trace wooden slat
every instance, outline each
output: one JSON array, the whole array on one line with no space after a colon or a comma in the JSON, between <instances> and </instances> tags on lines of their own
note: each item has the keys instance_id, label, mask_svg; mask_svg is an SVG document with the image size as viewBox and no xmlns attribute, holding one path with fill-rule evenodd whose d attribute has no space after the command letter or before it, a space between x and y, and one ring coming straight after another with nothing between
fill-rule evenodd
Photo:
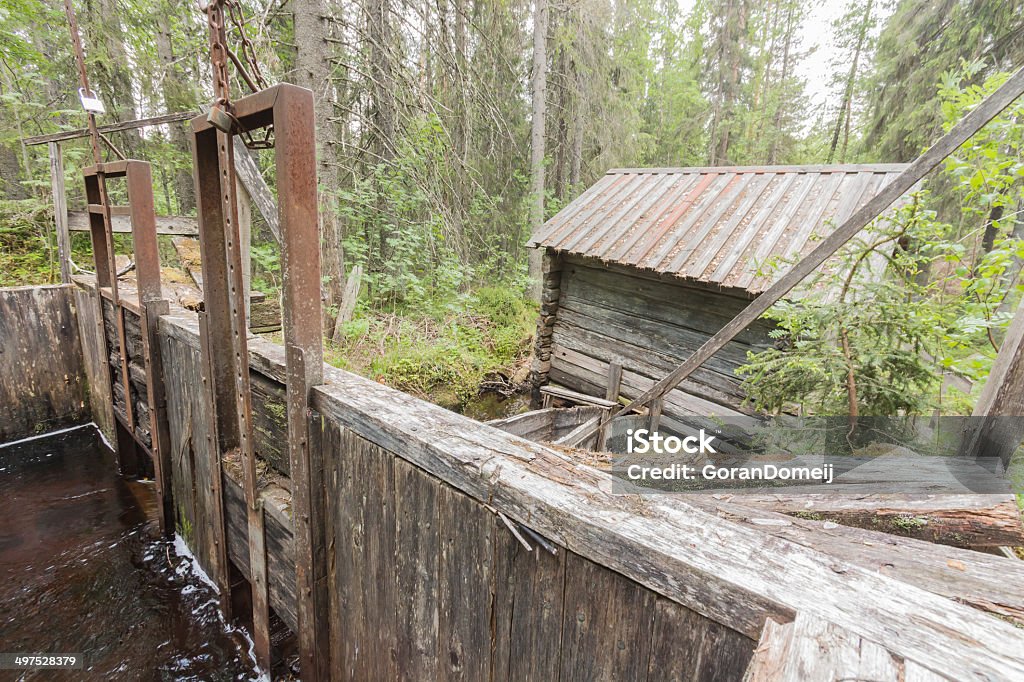
<instances>
[{"instance_id":1,"label":"wooden slat","mask_svg":"<svg viewBox=\"0 0 1024 682\"><path fill-rule=\"evenodd\" d=\"M649 661L654 621L655 596L621 575L588 561L570 552L566 559L561 671L559 679L563 682L602 680L640 680L645 678Z\"/></svg>"},{"instance_id":2,"label":"wooden slat","mask_svg":"<svg viewBox=\"0 0 1024 682\"><path fill-rule=\"evenodd\" d=\"M802 493L743 494L736 501L741 504L789 514L803 515L876 530L885 530L898 534L961 547L1014 546L1024 544L1024 526L1014 494L950 494L932 495L840 493L824 494Z\"/></svg>"},{"instance_id":3,"label":"wooden slat","mask_svg":"<svg viewBox=\"0 0 1024 682\"><path fill-rule=\"evenodd\" d=\"M699 494L685 497L689 503L751 528L823 553L907 584L996 615L1024 627L1024 562L1002 556L935 544L920 540L895 536L873 530L844 526L816 518L787 516L746 505L747 495L718 496Z\"/></svg>"},{"instance_id":4,"label":"wooden slat","mask_svg":"<svg viewBox=\"0 0 1024 682\"><path fill-rule=\"evenodd\" d=\"M794 626L793 622L780 623L768 618L765 624L753 656L746 669L743 678L743 682L775 682L782 679L783 672L790 655L790 650L793 640L793 634Z\"/></svg>"},{"instance_id":5,"label":"wooden slat","mask_svg":"<svg viewBox=\"0 0 1024 682\"><path fill-rule=\"evenodd\" d=\"M472 498L447 486L441 486L438 494L440 546L438 581L440 585L438 603L439 612L438 629L437 680L460 680L468 682L487 679L491 670L491 624L490 609L481 607L491 599L493 572L493 547L495 527L495 517L477 504Z\"/></svg>"},{"instance_id":6,"label":"wooden slat","mask_svg":"<svg viewBox=\"0 0 1024 682\"><path fill-rule=\"evenodd\" d=\"M656 605L652 645L647 678L648 682L679 680L690 680L694 682L710 682L718 680L739 680L753 653L754 641L669 600L659 598Z\"/></svg>"},{"instance_id":7,"label":"wooden slat","mask_svg":"<svg viewBox=\"0 0 1024 682\"><path fill-rule=\"evenodd\" d=\"M195 218L183 216L156 216L157 235L198 236L198 226ZM69 211L68 216L68 229L73 232L86 232L90 231L88 213L84 211ZM116 214L111 219L113 233L131 233L131 219L126 215Z\"/></svg>"},{"instance_id":8,"label":"wooden slat","mask_svg":"<svg viewBox=\"0 0 1024 682\"><path fill-rule=\"evenodd\" d=\"M438 499L440 482L397 457L394 461L396 542L395 575L402 594L401 616L397 622L397 666L398 678L406 680L428 680L434 678L437 670L439 645L438 638L439 565L440 549Z\"/></svg>"},{"instance_id":9,"label":"wooden slat","mask_svg":"<svg viewBox=\"0 0 1024 682\"><path fill-rule=\"evenodd\" d=\"M330 450L335 453L333 476L337 487L328 493L334 518L331 526L334 532L334 570L331 577L331 679L395 679L397 667L397 599L395 577L395 502L393 456L346 429L328 440ZM338 430L335 425L327 425L327 432Z\"/></svg>"},{"instance_id":10,"label":"wooden slat","mask_svg":"<svg viewBox=\"0 0 1024 682\"><path fill-rule=\"evenodd\" d=\"M537 544L531 542L532 548L529 552L508 529L499 522L495 538L496 575L493 619L496 626L493 680L530 680L538 682L558 679L560 660L566 551L560 551L553 555Z\"/></svg>"},{"instance_id":11,"label":"wooden slat","mask_svg":"<svg viewBox=\"0 0 1024 682\"><path fill-rule=\"evenodd\" d=\"M61 274L61 281L66 284L71 282L71 247L70 240L62 153L58 144L51 142L49 146L51 189L54 205L54 217L58 248L58 255Z\"/></svg>"}]
</instances>

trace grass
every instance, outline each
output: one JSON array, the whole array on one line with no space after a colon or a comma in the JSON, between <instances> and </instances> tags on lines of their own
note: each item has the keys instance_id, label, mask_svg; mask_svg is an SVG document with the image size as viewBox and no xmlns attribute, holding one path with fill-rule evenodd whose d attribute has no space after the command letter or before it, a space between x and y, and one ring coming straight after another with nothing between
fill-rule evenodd
<instances>
[{"instance_id":1,"label":"grass","mask_svg":"<svg viewBox=\"0 0 1024 682\"><path fill-rule=\"evenodd\" d=\"M479 394L481 383L499 374L509 381L524 381L536 316L536 309L513 290L496 287L484 287L445 308L443 313L420 313L405 310L400 314L365 311L344 326L344 337L325 346L325 358L328 363L360 374L460 412Z\"/></svg>"}]
</instances>

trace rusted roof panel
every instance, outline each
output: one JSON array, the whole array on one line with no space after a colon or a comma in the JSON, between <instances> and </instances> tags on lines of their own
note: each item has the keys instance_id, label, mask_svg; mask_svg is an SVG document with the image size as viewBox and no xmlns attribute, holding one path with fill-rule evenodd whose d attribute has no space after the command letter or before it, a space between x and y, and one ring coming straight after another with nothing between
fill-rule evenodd
<instances>
[{"instance_id":1,"label":"rusted roof panel","mask_svg":"<svg viewBox=\"0 0 1024 682\"><path fill-rule=\"evenodd\" d=\"M772 283L758 271L774 259L800 257L907 167L903 164L876 164L872 165L791 166L612 170L546 223L532 238L530 245L642 268L720 286L760 293Z\"/></svg>"}]
</instances>

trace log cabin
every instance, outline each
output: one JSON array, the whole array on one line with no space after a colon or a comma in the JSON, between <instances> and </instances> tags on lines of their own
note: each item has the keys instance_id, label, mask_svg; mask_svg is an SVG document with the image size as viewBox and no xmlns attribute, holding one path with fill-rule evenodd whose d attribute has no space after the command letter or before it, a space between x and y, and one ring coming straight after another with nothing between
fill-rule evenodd
<instances>
[{"instance_id":1,"label":"log cabin","mask_svg":"<svg viewBox=\"0 0 1024 682\"><path fill-rule=\"evenodd\" d=\"M533 236L528 246L543 250L543 284L532 374L535 408L554 399L584 404L635 397L673 370L769 286L781 272L767 266L784 259L798 259L907 167L901 164L642 169L613 169L548 221ZM758 320L712 358L663 400L661 425L679 431L693 416L731 418L753 414L736 371L749 355L772 344L770 321Z\"/></svg>"}]
</instances>

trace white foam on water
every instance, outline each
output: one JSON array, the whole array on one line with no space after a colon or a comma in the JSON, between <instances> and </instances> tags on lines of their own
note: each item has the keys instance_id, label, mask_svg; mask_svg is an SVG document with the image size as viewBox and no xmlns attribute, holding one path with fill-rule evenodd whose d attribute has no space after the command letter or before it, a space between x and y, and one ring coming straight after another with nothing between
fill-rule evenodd
<instances>
[{"instance_id":1,"label":"white foam on water","mask_svg":"<svg viewBox=\"0 0 1024 682\"><path fill-rule=\"evenodd\" d=\"M215 582L211 579L202 567L187 545L185 541L179 534L175 533L173 546L176 554L180 557L188 560L194 571L201 581L210 587L216 594L220 594L219 589ZM179 569L184 565L179 564Z\"/></svg>"},{"instance_id":2,"label":"white foam on water","mask_svg":"<svg viewBox=\"0 0 1024 682\"><path fill-rule=\"evenodd\" d=\"M250 682L271 682L269 671L264 671L260 669L256 658L254 641L246 630L225 622L220 608L216 609L219 620L226 631L239 634L248 643L248 654L257 673L255 677L251 678ZM187 560L201 581L211 587L216 594L220 594L218 587L203 569L196 558L180 535L175 533L173 545L176 555ZM185 566L184 562L177 567L176 572L182 572ZM211 600L196 610L204 608L211 603L217 603L217 600ZM195 616L196 609L192 612Z\"/></svg>"}]
</instances>

